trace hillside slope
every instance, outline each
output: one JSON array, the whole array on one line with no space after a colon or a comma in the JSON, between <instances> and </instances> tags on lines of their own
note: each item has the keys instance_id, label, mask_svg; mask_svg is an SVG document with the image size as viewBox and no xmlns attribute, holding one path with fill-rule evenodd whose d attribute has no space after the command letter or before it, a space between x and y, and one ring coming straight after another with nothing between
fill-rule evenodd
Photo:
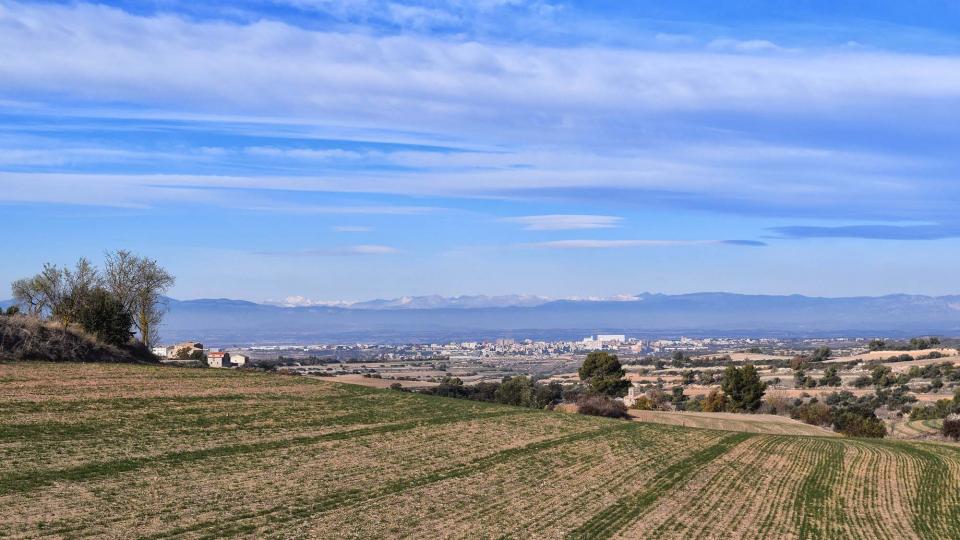
<instances>
[{"instance_id":1,"label":"hillside slope","mask_svg":"<svg viewBox=\"0 0 960 540\"><path fill-rule=\"evenodd\" d=\"M25 360L84 362L155 363L159 362L145 347L133 343L119 347L100 342L92 336L73 326L65 328L55 323L43 322L33 317L19 316L0 316L0 361Z\"/></svg>"},{"instance_id":2,"label":"hillside slope","mask_svg":"<svg viewBox=\"0 0 960 540\"><path fill-rule=\"evenodd\" d=\"M276 375L219 370L100 364L0 364L0 536L199 538L226 537L410 537L669 538L761 537L798 538L957 538L960 533L960 456L952 447L914 443L723 432L585 417L425 396Z\"/></svg>"}]
</instances>

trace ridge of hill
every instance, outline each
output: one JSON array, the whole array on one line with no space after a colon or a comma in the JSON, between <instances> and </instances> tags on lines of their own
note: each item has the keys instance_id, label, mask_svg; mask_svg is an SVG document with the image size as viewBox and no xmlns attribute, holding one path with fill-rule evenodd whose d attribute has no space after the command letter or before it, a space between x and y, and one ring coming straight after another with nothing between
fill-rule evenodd
<instances>
[{"instance_id":1,"label":"ridge of hill","mask_svg":"<svg viewBox=\"0 0 960 540\"><path fill-rule=\"evenodd\" d=\"M539 304L466 307L464 301L450 306L436 299L426 302L407 302L403 308L394 304L376 309L335 306L284 307L231 300L172 300L161 333L170 340L201 338L210 343L249 343L265 341L299 343L322 341L413 342L495 338L511 333L537 339L574 339L590 333L625 333L639 336L669 332L678 334L812 336L849 335L875 335L902 336L935 333L946 335L960 333L960 296L935 297L911 295L835 298L715 293L672 295L643 293L628 300L559 300Z\"/></svg>"},{"instance_id":2,"label":"ridge of hill","mask_svg":"<svg viewBox=\"0 0 960 540\"><path fill-rule=\"evenodd\" d=\"M73 326L65 328L57 323L45 322L28 316L17 315L13 316L0 316L0 360L15 361L31 360L67 362L109 362L132 363L155 363L159 360L140 344L119 347L101 342L94 337Z\"/></svg>"},{"instance_id":3,"label":"ridge of hill","mask_svg":"<svg viewBox=\"0 0 960 540\"><path fill-rule=\"evenodd\" d=\"M671 295L646 293L609 299L583 299L551 300L521 295L458 297L425 296L363 302L288 306L227 299L166 300L169 310L159 330L165 341L196 339L212 344L351 342L425 342L488 339L514 334L535 339L578 339L590 333L623 333L641 337L656 335L734 335L794 337L867 336L904 337L929 334L960 335L960 296L931 296L899 294L876 297L814 297L799 295L756 295L712 292Z\"/></svg>"}]
</instances>

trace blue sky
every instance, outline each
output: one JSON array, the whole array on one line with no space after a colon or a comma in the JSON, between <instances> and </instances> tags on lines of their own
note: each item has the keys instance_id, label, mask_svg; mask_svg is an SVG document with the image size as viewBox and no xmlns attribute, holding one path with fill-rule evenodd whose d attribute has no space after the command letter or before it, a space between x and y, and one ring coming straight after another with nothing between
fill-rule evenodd
<instances>
[{"instance_id":1,"label":"blue sky","mask_svg":"<svg viewBox=\"0 0 960 540\"><path fill-rule=\"evenodd\" d=\"M340 300L427 294L532 294L555 297L719 290L752 293L797 293L833 296L895 293L959 293L955 270L960 260L960 11L957 2L790 2L458 0L245 0L229 4L168 0L105 3L0 1L0 208L8 228L0 283L30 274L47 261L61 264L122 246L155 257L179 277L173 297Z\"/></svg>"}]
</instances>

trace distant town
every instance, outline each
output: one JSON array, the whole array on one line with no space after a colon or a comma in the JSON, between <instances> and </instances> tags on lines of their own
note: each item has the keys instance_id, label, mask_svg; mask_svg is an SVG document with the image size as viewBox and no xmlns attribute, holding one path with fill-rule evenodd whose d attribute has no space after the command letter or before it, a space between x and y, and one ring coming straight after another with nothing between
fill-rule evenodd
<instances>
[{"instance_id":1,"label":"distant town","mask_svg":"<svg viewBox=\"0 0 960 540\"><path fill-rule=\"evenodd\" d=\"M164 363L193 364L200 362L212 368L254 367L301 375L333 378L338 381L377 387L396 385L409 389L429 388L455 377L467 385L501 381L506 377L525 375L543 382L573 383L585 356L592 351L605 351L617 355L633 385L625 401L654 389L680 386L688 396L703 395L715 386L724 365L754 363L771 390L818 393L805 381L798 381L790 359L809 356L819 350L829 350L829 362L840 368L841 382L851 390L855 379L869 373L878 360L916 360L930 356L927 363L954 356L954 352L943 348L912 352L902 358L894 352L870 351L877 339L868 337L816 338L797 339L777 338L686 337L646 340L619 334L598 334L571 341L543 341L528 339L502 338L492 340L400 345L366 344L260 345L237 347L205 347L200 340L155 347L153 351ZM804 375L813 379L824 374L811 370ZM921 389L926 380L915 380L912 385ZM831 385L820 390L834 392L838 386ZM931 394L920 399L927 401L937 394Z\"/></svg>"}]
</instances>

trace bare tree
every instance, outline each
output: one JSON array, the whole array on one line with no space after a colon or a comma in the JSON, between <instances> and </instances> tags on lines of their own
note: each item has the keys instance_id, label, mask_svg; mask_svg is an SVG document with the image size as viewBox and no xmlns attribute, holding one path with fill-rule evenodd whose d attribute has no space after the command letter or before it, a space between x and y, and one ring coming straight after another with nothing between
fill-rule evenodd
<instances>
[{"instance_id":1,"label":"bare tree","mask_svg":"<svg viewBox=\"0 0 960 540\"><path fill-rule=\"evenodd\" d=\"M29 315L39 318L48 306L48 300L37 285L36 277L15 280L11 286L13 297L18 304L24 308Z\"/></svg>"},{"instance_id":2,"label":"bare tree","mask_svg":"<svg viewBox=\"0 0 960 540\"><path fill-rule=\"evenodd\" d=\"M47 263L41 272L33 277L18 280L12 283L12 291L15 299L28 310L31 315L41 318L56 309L66 294L64 272L58 266Z\"/></svg>"},{"instance_id":3,"label":"bare tree","mask_svg":"<svg viewBox=\"0 0 960 540\"><path fill-rule=\"evenodd\" d=\"M174 277L161 267L155 260L138 256L126 250L118 250L106 254L106 266L104 274L104 285L123 305L133 316L135 329L139 332L141 341L147 346L152 346L155 336L155 329L162 319L164 308L162 294L175 283Z\"/></svg>"}]
</instances>

